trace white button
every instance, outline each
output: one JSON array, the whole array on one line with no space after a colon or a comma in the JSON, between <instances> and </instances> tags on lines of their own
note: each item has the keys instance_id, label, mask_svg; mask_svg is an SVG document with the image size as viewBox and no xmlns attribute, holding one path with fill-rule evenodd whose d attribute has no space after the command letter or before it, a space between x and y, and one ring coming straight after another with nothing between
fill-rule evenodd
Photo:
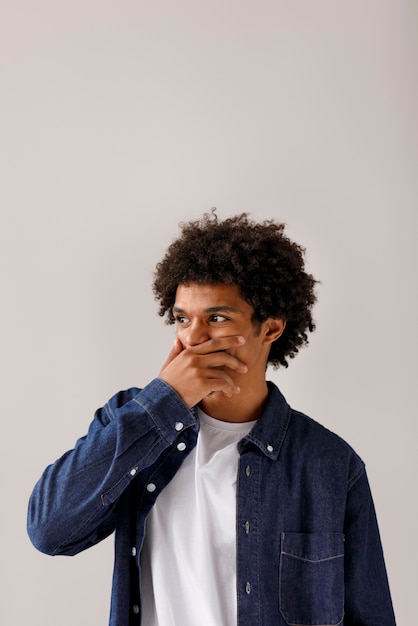
<instances>
[{"instance_id":1,"label":"white button","mask_svg":"<svg viewBox=\"0 0 418 626\"><path fill-rule=\"evenodd\" d=\"M245 588L245 592L246 590L247 595L250 595L252 590L251 587L251 586L250 582L247 582Z\"/></svg>"},{"instance_id":2,"label":"white button","mask_svg":"<svg viewBox=\"0 0 418 626\"><path fill-rule=\"evenodd\" d=\"M184 442L180 442L177 446L177 449L180 451L184 451L186 448L186 444Z\"/></svg>"},{"instance_id":3,"label":"white button","mask_svg":"<svg viewBox=\"0 0 418 626\"><path fill-rule=\"evenodd\" d=\"M133 613L137 615L138 613L139 615L140 610L138 605L133 605L132 609Z\"/></svg>"},{"instance_id":4,"label":"white button","mask_svg":"<svg viewBox=\"0 0 418 626\"><path fill-rule=\"evenodd\" d=\"M248 534L249 534L250 530L250 525L249 521L246 521L244 526L245 530L245 533Z\"/></svg>"},{"instance_id":5,"label":"white button","mask_svg":"<svg viewBox=\"0 0 418 626\"><path fill-rule=\"evenodd\" d=\"M146 487L147 491L151 493L155 491L156 489L156 485L153 483L149 483Z\"/></svg>"},{"instance_id":6,"label":"white button","mask_svg":"<svg viewBox=\"0 0 418 626\"><path fill-rule=\"evenodd\" d=\"M175 428L178 432L182 430L184 428L184 424L181 422L176 422L175 424Z\"/></svg>"},{"instance_id":7,"label":"white button","mask_svg":"<svg viewBox=\"0 0 418 626\"><path fill-rule=\"evenodd\" d=\"M245 471L247 477L249 477L251 474L251 467L248 465L247 464Z\"/></svg>"},{"instance_id":8,"label":"white button","mask_svg":"<svg viewBox=\"0 0 418 626\"><path fill-rule=\"evenodd\" d=\"M135 557L137 553L137 551L136 547L132 547L132 549L131 553L133 557Z\"/></svg>"},{"instance_id":9,"label":"white button","mask_svg":"<svg viewBox=\"0 0 418 626\"><path fill-rule=\"evenodd\" d=\"M273 446L269 445L267 445L267 451L270 453L272 453L274 450Z\"/></svg>"},{"instance_id":10,"label":"white button","mask_svg":"<svg viewBox=\"0 0 418 626\"><path fill-rule=\"evenodd\" d=\"M137 474L137 470L138 469L134 468L130 471L130 475L133 476L135 476L136 472Z\"/></svg>"}]
</instances>

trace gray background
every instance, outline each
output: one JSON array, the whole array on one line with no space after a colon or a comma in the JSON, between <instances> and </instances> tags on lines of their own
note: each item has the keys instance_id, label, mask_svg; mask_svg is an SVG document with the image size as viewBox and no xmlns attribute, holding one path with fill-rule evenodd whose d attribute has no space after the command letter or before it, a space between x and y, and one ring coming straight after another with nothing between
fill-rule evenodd
<instances>
[{"instance_id":1,"label":"gray background","mask_svg":"<svg viewBox=\"0 0 418 626\"><path fill-rule=\"evenodd\" d=\"M257 218L274 217L287 223L287 233L307 248L307 266L321 282L316 317L319 329L288 370L268 373L293 404L348 440L366 461L378 513L398 623L409 626L415 621L417 580L414 554L416 527L416 327L417 125L417 5L414 0L310 1L110 1L3 0L0 7L1 311L2 450L1 455L1 623L10 626L100 625L108 622L113 539L75 558L50 558L33 550L25 532L26 500L42 469L84 434L95 409L120 388L145 384L157 374L172 342L173 332L158 316L150 287L154 266L178 230L178 223L217 206L221 217L248 210Z\"/></svg>"}]
</instances>

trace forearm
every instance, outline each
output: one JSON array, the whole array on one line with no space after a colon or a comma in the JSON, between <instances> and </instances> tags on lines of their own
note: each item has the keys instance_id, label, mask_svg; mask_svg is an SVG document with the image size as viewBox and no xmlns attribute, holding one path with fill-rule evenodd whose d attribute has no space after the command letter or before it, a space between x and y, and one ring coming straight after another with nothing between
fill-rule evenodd
<instances>
[{"instance_id":1,"label":"forearm","mask_svg":"<svg viewBox=\"0 0 418 626\"><path fill-rule=\"evenodd\" d=\"M158 461L159 457L175 442L179 434L175 424L179 422L195 431L196 425L194 417L173 390L160 380L154 380L141 391L133 390L115 395L105 407L97 412L86 436L78 440L74 449L68 452L46 469L34 489L29 503L28 518L28 533L35 546L47 554L73 554L99 541L112 532L114 525L114 511L119 499L134 479Z\"/></svg>"}]
</instances>

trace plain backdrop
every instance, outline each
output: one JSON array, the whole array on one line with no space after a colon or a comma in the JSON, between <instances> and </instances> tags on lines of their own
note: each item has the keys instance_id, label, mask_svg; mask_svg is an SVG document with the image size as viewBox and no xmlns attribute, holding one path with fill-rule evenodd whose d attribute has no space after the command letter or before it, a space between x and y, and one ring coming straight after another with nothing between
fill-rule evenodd
<instances>
[{"instance_id":1,"label":"plain backdrop","mask_svg":"<svg viewBox=\"0 0 418 626\"><path fill-rule=\"evenodd\" d=\"M178 222L196 218L215 205L221 218L247 210L257 219L274 218L287 223L287 233L305 247L307 267L320 282L316 333L287 370L269 371L268 377L278 383L290 403L344 437L365 460L376 504L398 624L409 626L415 621L417 578L414 545L417 523L416 327L418 315L416 282L418 53L417 3L413 0L288 0L137 1L81 0L2 0L0 10L1 398L1 623L5 626L98 626L107 624L113 559L113 538L77 557L49 557L36 552L26 535L26 505L33 486L45 466L71 447L86 431L95 409L121 388L144 385L156 375L173 341L173 331L158 315L151 288L154 267L178 231Z\"/></svg>"}]
</instances>

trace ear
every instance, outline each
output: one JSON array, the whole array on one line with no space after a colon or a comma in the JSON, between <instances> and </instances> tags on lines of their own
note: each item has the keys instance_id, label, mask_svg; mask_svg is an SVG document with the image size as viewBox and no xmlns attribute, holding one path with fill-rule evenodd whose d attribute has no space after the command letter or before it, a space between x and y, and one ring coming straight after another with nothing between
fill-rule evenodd
<instances>
[{"instance_id":1,"label":"ear","mask_svg":"<svg viewBox=\"0 0 418 626\"><path fill-rule=\"evenodd\" d=\"M272 343L278 339L282 334L285 328L286 324L286 320L281 319L277 318L268 318L265 323L264 334L264 343Z\"/></svg>"}]
</instances>

